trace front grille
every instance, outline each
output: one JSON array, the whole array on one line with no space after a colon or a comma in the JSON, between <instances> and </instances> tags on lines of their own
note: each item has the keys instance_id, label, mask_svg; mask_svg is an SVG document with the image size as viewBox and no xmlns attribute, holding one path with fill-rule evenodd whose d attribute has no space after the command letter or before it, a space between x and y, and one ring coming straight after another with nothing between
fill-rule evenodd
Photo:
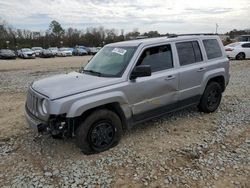
<instances>
[{"instance_id":1,"label":"front grille","mask_svg":"<svg viewBox=\"0 0 250 188\"><path fill-rule=\"evenodd\" d=\"M33 115L38 116L38 107L39 99L33 92L29 90L27 96L27 100L26 104L28 109Z\"/></svg>"}]
</instances>

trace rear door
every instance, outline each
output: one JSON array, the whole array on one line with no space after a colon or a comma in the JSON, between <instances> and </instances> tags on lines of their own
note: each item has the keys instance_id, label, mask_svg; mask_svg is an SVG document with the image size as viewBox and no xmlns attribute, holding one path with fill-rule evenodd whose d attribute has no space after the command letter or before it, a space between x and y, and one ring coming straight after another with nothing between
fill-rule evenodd
<instances>
[{"instance_id":1,"label":"rear door","mask_svg":"<svg viewBox=\"0 0 250 188\"><path fill-rule=\"evenodd\" d=\"M176 42L176 48L178 56L179 62L179 101L180 107L193 103L197 102L199 100L200 96L200 91L202 86L202 82L204 74L206 71L206 64L204 63L204 59L201 51L200 44L201 42L198 40L190 40L192 41Z\"/></svg>"},{"instance_id":2,"label":"rear door","mask_svg":"<svg viewBox=\"0 0 250 188\"><path fill-rule=\"evenodd\" d=\"M250 43L244 43L246 44L242 44L243 52L245 53L246 57L246 58L250 58Z\"/></svg>"}]
</instances>

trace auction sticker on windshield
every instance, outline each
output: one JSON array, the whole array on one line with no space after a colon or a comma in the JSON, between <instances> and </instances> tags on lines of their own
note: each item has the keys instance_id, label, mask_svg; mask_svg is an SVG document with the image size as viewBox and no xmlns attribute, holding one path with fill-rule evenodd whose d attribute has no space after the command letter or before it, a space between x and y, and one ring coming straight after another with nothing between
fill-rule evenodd
<instances>
[{"instance_id":1,"label":"auction sticker on windshield","mask_svg":"<svg viewBox=\"0 0 250 188\"><path fill-rule=\"evenodd\" d=\"M115 48L111 51L114 53L121 54L119 55L124 55L125 54L127 50L120 48Z\"/></svg>"}]
</instances>

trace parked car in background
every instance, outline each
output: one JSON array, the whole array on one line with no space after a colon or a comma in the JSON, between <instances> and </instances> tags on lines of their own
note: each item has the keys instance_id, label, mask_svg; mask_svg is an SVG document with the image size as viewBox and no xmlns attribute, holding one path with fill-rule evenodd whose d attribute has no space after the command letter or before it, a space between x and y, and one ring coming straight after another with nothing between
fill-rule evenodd
<instances>
[{"instance_id":1,"label":"parked car in background","mask_svg":"<svg viewBox=\"0 0 250 188\"><path fill-rule=\"evenodd\" d=\"M33 47L30 49L34 51L36 56L39 57L43 49L42 47Z\"/></svg>"},{"instance_id":2,"label":"parked car in background","mask_svg":"<svg viewBox=\"0 0 250 188\"><path fill-rule=\"evenodd\" d=\"M82 46L75 46L78 48L85 49L83 50L87 51L88 54L90 54L90 49L88 47Z\"/></svg>"},{"instance_id":3,"label":"parked car in background","mask_svg":"<svg viewBox=\"0 0 250 188\"><path fill-rule=\"evenodd\" d=\"M68 48L73 54L74 49L75 48Z\"/></svg>"},{"instance_id":4,"label":"parked car in background","mask_svg":"<svg viewBox=\"0 0 250 188\"><path fill-rule=\"evenodd\" d=\"M57 53L57 56L64 57L68 56L72 56L72 50L71 52L70 48L68 48L62 47L61 49L60 47Z\"/></svg>"},{"instance_id":5,"label":"parked car in background","mask_svg":"<svg viewBox=\"0 0 250 188\"><path fill-rule=\"evenodd\" d=\"M49 50L54 54L52 55L56 56L58 52L58 48L56 47L49 47L48 50Z\"/></svg>"},{"instance_id":6,"label":"parked car in background","mask_svg":"<svg viewBox=\"0 0 250 188\"><path fill-rule=\"evenodd\" d=\"M31 59L36 57L35 54L35 52L29 48L22 48L22 49L18 51L18 56L21 58L27 59Z\"/></svg>"},{"instance_id":7,"label":"parked car in background","mask_svg":"<svg viewBox=\"0 0 250 188\"><path fill-rule=\"evenodd\" d=\"M85 55L89 54L88 53L85 49L77 47L75 49L74 47L73 54L74 55L81 56Z\"/></svg>"},{"instance_id":8,"label":"parked car in background","mask_svg":"<svg viewBox=\"0 0 250 188\"><path fill-rule=\"evenodd\" d=\"M15 54L12 50L6 49L0 49L0 59L16 59L16 55Z\"/></svg>"},{"instance_id":9,"label":"parked car in background","mask_svg":"<svg viewBox=\"0 0 250 188\"><path fill-rule=\"evenodd\" d=\"M45 49L41 51L40 56L40 57L44 58L48 58L55 57L55 56L52 52L52 51L48 49Z\"/></svg>"},{"instance_id":10,"label":"parked car in background","mask_svg":"<svg viewBox=\"0 0 250 188\"><path fill-rule=\"evenodd\" d=\"M225 46L226 53L228 57L232 59L243 60L247 58L250 58L250 42L236 42Z\"/></svg>"},{"instance_id":11,"label":"parked car in background","mask_svg":"<svg viewBox=\"0 0 250 188\"><path fill-rule=\"evenodd\" d=\"M90 50L90 55L95 55L99 50L99 49L95 47L91 47L89 48Z\"/></svg>"}]
</instances>

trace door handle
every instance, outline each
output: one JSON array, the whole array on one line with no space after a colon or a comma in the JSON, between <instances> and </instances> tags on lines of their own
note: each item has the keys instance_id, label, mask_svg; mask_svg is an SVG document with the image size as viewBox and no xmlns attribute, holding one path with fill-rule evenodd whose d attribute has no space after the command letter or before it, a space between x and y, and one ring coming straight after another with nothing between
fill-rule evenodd
<instances>
[{"instance_id":1,"label":"door handle","mask_svg":"<svg viewBox=\"0 0 250 188\"><path fill-rule=\"evenodd\" d=\"M202 67L198 69L197 72L201 72L206 70L206 68Z\"/></svg>"},{"instance_id":2,"label":"door handle","mask_svg":"<svg viewBox=\"0 0 250 188\"><path fill-rule=\"evenodd\" d=\"M166 77L165 80L171 80L175 78L175 76L174 75L170 75Z\"/></svg>"}]
</instances>

